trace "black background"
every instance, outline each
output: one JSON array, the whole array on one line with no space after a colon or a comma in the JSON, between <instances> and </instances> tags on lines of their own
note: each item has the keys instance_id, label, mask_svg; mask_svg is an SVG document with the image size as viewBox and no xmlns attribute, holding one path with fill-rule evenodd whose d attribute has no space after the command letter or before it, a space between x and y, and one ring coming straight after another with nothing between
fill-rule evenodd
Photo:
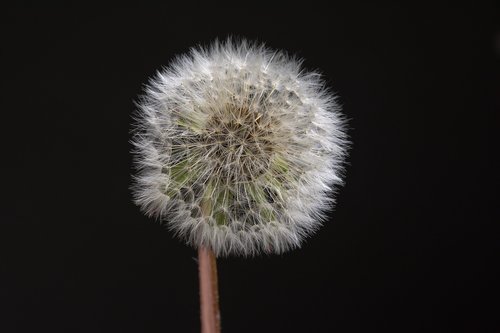
<instances>
[{"instance_id":1,"label":"black background","mask_svg":"<svg viewBox=\"0 0 500 333\"><path fill-rule=\"evenodd\" d=\"M352 145L346 175L346 185L339 191L337 207L324 227L300 249L281 256L264 256L251 259L233 258L218 260L223 332L499 332L497 293L498 235L492 229L498 209L494 194L498 184L498 150L492 138L498 128L498 65L500 49L497 8L487 4L443 6L333 5L329 7L305 7L289 3L282 8L252 3L202 8L192 3L183 9L170 6L95 8L43 8L20 7L1 10L1 69L2 201L0 235L0 332L196 332L199 328L196 252L178 241L163 226L143 216L131 200L129 188L132 171L129 138L133 104L149 77L180 53L197 44L232 35L266 42L272 48L285 49L304 58L307 69L319 69L339 97L349 122Z\"/></svg>"}]
</instances>

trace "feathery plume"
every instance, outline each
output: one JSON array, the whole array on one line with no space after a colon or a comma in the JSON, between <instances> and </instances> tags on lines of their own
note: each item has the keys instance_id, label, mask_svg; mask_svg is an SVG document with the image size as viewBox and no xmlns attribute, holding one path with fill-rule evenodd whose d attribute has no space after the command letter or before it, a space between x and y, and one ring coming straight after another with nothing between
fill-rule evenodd
<instances>
[{"instance_id":1,"label":"feathery plume","mask_svg":"<svg viewBox=\"0 0 500 333\"><path fill-rule=\"evenodd\" d=\"M260 253L280 253L300 246L303 239L317 230L334 201L333 195L336 186L342 183L341 177L347 142L343 119L334 95L326 88L319 74L302 70L300 61L280 51L271 50L262 45L241 41L214 42L209 48L192 48L189 54L178 57L169 67L162 70L150 82L138 105L133 143L137 173L133 187L135 201L144 213L166 222L170 229L192 246L210 248L216 256L237 255L254 255Z\"/></svg>"}]
</instances>

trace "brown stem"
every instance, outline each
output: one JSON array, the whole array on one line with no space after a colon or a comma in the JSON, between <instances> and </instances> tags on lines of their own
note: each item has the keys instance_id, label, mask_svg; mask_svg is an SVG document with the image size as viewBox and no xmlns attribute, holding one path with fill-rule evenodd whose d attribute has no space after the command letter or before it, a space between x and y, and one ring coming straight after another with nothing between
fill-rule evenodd
<instances>
[{"instance_id":1,"label":"brown stem","mask_svg":"<svg viewBox=\"0 0 500 333\"><path fill-rule=\"evenodd\" d=\"M200 283L200 299L201 321L201 333L220 333L220 323L219 300L218 292L217 271L216 259L213 252L206 247L200 246L198 252L199 277Z\"/></svg>"}]
</instances>

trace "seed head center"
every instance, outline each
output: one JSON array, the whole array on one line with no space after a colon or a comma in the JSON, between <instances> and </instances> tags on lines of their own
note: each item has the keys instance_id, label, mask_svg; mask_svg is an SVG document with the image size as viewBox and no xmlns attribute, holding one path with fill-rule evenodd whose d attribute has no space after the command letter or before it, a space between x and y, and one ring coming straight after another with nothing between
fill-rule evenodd
<instances>
[{"instance_id":1,"label":"seed head center","mask_svg":"<svg viewBox=\"0 0 500 333\"><path fill-rule=\"evenodd\" d=\"M252 179L259 176L267 170L271 156L273 152L273 146L269 140L271 133L270 119L261 112L254 110L247 106L240 106L228 105L217 112L207 121L206 131L203 139L207 152L211 159L215 163L214 167L223 172L225 177L237 181L243 181Z\"/></svg>"}]
</instances>

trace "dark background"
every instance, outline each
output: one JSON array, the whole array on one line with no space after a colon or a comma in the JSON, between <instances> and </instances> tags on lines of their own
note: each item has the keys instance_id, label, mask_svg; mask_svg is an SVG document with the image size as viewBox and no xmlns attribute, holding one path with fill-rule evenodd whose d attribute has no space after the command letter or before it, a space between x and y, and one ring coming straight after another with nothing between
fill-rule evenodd
<instances>
[{"instance_id":1,"label":"dark background","mask_svg":"<svg viewBox=\"0 0 500 333\"><path fill-rule=\"evenodd\" d=\"M498 9L489 3L446 6L337 5L305 8L290 2L281 9L253 3L221 7L202 8L190 3L183 9L169 6L142 8L50 8L14 7L1 10L1 67L2 202L0 232L0 332L198 332L199 322L196 252L172 237L164 227L144 217L132 202L129 188L132 171L129 138L133 104L150 75L191 46L232 35L265 41L272 48L285 49L306 59L306 69L320 69L331 87L339 94L353 143L346 172L346 185L339 191L337 207L324 227L301 248L281 256L264 256L251 259L235 258L218 260L223 332L500 332L497 280L499 234L491 228L498 223L498 162L498 148L493 144L499 121L499 62L500 46Z\"/></svg>"}]
</instances>

